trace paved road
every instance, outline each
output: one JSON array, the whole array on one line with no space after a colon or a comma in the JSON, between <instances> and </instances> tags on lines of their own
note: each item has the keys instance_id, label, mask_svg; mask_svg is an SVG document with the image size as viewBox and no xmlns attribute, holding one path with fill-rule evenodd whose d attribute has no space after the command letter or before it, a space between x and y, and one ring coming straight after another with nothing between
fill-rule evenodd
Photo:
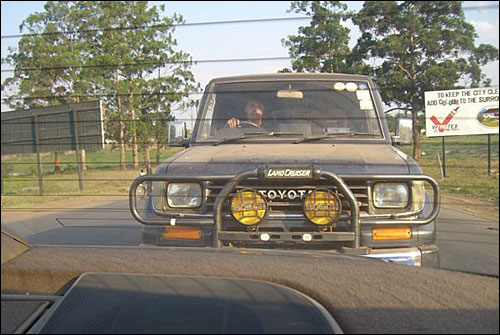
<instances>
[{"instance_id":1,"label":"paved road","mask_svg":"<svg viewBox=\"0 0 500 335\"><path fill-rule=\"evenodd\" d=\"M52 206L48 205L41 209L31 208L16 210L2 210L2 229L22 237L34 244L41 245L100 245L135 246L140 244L140 237L141 227L132 217L128 209L128 203L125 198L109 198L93 199L86 198L74 200L61 201ZM441 261L441 268L493 275L499 276L499 221L487 220L446 208L442 208L438 220L438 226L437 243L440 249Z\"/></svg>"},{"instance_id":2,"label":"paved road","mask_svg":"<svg viewBox=\"0 0 500 335\"><path fill-rule=\"evenodd\" d=\"M499 276L499 221L487 220L459 212L453 209L445 208L441 208L440 214L437 220L437 244L440 250L440 255L441 267L447 269L495 275Z\"/></svg>"}]
</instances>

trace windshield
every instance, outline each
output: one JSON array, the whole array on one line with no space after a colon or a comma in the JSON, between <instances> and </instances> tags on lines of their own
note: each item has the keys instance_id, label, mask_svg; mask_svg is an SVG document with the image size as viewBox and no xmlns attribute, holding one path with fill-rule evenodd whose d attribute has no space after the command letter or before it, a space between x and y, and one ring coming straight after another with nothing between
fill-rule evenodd
<instances>
[{"instance_id":1,"label":"windshield","mask_svg":"<svg viewBox=\"0 0 500 335\"><path fill-rule=\"evenodd\" d=\"M242 134L259 132L288 133L292 136L312 136L330 134L346 134L350 135L367 134L377 137L382 137L380 124L375 109L375 105L367 82L345 81L271 81L267 82L249 82L216 84L208 95L207 104L204 115L201 120L197 141L203 142L217 140Z\"/></svg>"},{"instance_id":2,"label":"windshield","mask_svg":"<svg viewBox=\"0 0 500 335\"><path fill-rule=\"evenodd\" d=\"M19 294L26 300L49 294L59 307L67 304L59 300L83 273L101 272L256 279L286 285L312 297L338 316L347 333L498 333L499 233L499 36L499 1L196 1L2 1L1 160L2 295ZM175 286L162 291L151 288L142 302L122 293L91 305L106 308L121 300L127 305L115 311L96 309L86 314L69 307L73 316L88 317L92 323L113 317L114 326L130 326L128 333L155 332L154 325L168 325L173 314L177 325L221 323L238 314L245 325L261 325L246 308L178 298L172 305L158 307L157 294L175 297ZM13 332L22 333L21 323L47 320L37 303L28 308L5 307L2 297L2 334L4 329L4 310L16 314ZM226 289L236 301L244 297L234 284L213 284ZM300 321L285 315L284 320L300 334ZM279 292L271 293L266 306L280 309L274 302ZM267 299L267 292L250 289L246 293ZM218 294L207 286L202 292L203 298ZM31 316L16 315L22 308L37 312ZM184 281L188 299L194 287L190 281ZM178 303L188 307L188 315L179 314ZM224 331L258 333L243 327ZM283 306L298 306L282 297ZM110 327L107 332L116 333L121 329Z\"/></svg>"}]
</instances>

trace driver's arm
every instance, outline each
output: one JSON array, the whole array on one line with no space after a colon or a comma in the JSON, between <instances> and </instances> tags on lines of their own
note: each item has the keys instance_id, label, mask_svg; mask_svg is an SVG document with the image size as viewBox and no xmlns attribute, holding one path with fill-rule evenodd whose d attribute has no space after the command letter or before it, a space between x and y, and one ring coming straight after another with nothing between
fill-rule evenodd
<instances>
[{"instance_id":1,"label":"driver's arm","mask_svg":"<svg viewBox=\"0 0 500 335\"><path fill-rule=\"evenodd\" d=\"M237 128L241 127L240 122L240 120L235 118L232 118L227 121L227 126L230 128Z\"/></svg>"}]
</instances>

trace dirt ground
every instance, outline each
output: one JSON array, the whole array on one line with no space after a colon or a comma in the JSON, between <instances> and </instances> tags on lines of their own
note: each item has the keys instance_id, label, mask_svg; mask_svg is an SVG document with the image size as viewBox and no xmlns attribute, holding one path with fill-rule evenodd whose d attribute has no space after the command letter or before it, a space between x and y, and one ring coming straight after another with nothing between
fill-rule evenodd
<instances>
[{"instance_id":1,"label":"dirt ground","mask_svg":"<svg viewBox=\"0 0 500 335\"><path fill-rule=\"evenodd\" d=\"M498 221L499 219L499 209L492 203L486 203L483 201L473 198L467 198L463 196L455 196L446 195L442 194L441 199L442 207L448 208L452 208L456 210L487 219L490 219Z\"/></svg>"}]
</instances>

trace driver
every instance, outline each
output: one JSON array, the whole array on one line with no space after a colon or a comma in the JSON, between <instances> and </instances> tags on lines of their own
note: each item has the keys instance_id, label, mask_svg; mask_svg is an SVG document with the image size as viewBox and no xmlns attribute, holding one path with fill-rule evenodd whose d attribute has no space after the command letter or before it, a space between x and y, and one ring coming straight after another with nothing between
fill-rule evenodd
<instances>
[{"instance_id":1,"label":"driver","mask_svg":"<svg viewBox=\"0 0 500 335\"><path fill-rule=\"evenodd\" d=\"M227 126L231 128L240 128L242 127L241 123L245 123L255 127L260 128L262 124L262 120L264 112L263 105L255 101L251 101L246 104L245 109L246 120L242 120L240 123L240 119L232 118L227 121Z\"/></svg>"}]
</instances>

